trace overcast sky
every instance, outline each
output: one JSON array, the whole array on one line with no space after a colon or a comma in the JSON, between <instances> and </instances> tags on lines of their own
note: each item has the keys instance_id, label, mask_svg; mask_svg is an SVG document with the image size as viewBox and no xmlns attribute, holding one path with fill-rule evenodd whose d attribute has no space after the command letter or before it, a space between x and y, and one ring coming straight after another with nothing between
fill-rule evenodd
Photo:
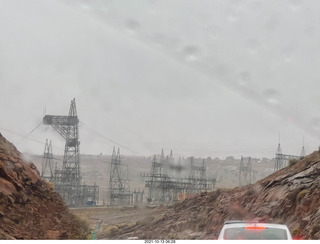
<instances>
[{"instance_id":1,"label":"overcast sky","mask_svg":"<svg viewBox=\"0 0 320 244\"><path fill-rule=\"evenodd\" d=\"M52 140L54 154L63 154L64 141L52 128L39 124L42 120L44 113L54 115L68 115L71 100L75 97L80 124L80 152L88 154L111 154L113 146L120 147L121 154L147 156L160 153L162 148L168 155L172 149L175 156L224 157L231 155L237 157L274 157L280 136L282 152L286 154L300 155L303 142L307 153L317 150L320 143L320 70L320 14L320 2L316 0L270 0L266 1L216 0L205 1L167 0L150 1L62 0L48 1L38 0L21 1L15 0L1 0L0 5L0 78L1 86L0 107L1 111L0 132L22 152L43 154L46 137Z\"/></svg>"}]
</instances>

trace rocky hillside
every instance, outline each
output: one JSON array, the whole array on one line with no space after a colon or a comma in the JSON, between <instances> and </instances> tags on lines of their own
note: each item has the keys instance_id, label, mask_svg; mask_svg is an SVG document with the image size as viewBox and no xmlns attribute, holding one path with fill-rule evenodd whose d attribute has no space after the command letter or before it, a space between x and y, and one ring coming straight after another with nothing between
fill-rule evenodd
<instances>
[{"instance_id":1,"label":"rocky hillside","mask_svg":"<svg viewBox=\"0 0 320 244\"><path fill-rule=\"evenodd\" d=\"M281 223L287 224L293 235L301 239L320 239L320 151L317 151L306 157L293 166L285 168L252 185L233 189L221 189L211 192L200 194L175 205L164 214L147 220L138 222L132 227L127 227L120 230L115 236L105 238L122 239L135 236L144 239L213 239L217 238L224 221L238 219L252 219L270 222Z\"/></svg>"},{"instance_id":2,"label":"rocky hillside","mask_svg":"<svg viewBox=\"0 0 320 244\"><path fill-rule=\"evenodd\" d=\"M71 214L61 198L52 188L49 184L39 178L39 173L34 165L23 160L21 153L9 142L0 134L0 239L86 239L89 233L89 229L85 224L72 214Z\"/></svg>"}]
</instances>

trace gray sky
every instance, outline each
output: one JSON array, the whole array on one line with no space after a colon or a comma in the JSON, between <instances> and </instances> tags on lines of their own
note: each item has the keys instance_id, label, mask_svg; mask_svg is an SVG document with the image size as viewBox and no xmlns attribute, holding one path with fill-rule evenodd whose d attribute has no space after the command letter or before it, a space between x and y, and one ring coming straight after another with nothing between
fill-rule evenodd
<instances>
[{"instance_id":1,"label":"gray sky","mask_svg":"<svg viewBox=\"0 0 320 244\"><path fill-rule=\"evenodd\" d=\"M282 153L300 155L304 136L305 152L310 153L318 148L320 140L319 90L320 38L319 21L320 1L287 0L251 1L240 0L192 1L181 0L127 1L32 0L28 1L2 0L0 4L0 78L1 86L0 107L1 111L0 132L21 151L39 154L43 153L45 138L52 139L54 153L63 154L64 141L53 129L42 125L24 139L41 121L44 113L56 115L67 115L71 100L75 97L80 124L81 153L94 154L111 154L113 146L120 148L122 154L147 156L160 153L162 148L168 155L172 149L175 156L225 157L230 156L274 157L280 132Z\"/></svg>"}]
</instances>

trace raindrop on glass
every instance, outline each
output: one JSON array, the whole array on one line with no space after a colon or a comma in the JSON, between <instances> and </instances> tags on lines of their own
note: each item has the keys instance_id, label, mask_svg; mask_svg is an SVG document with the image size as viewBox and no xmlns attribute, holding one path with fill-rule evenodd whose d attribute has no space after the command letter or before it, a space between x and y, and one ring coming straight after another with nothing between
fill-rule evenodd
<instances>
[{"instance_id":1,"label":"raindrop on glass","mask_svg":"<svg viewBox=\"0 0 320 244\"><path fill-rule=\"evenodd\" d=\"M140 23L138 21L131 19L126 22L126 26L127 30L133 33L137 32L138 31L140 27Z\"/></svg>"},{"instance_id":2,"label":"raindrop on glass","mask_svg":"<svg viewBox=\"0 0 320 244\"><path fill-rule=\"evenodd\" d=\"M288 48L284 50L283 49L283 53L284 61L287 62L292 62L294 59L294 50L292 48Z\"/></svg>"},{"instance_id":3,"label":"raindrop on glass","mask_svg":"<svg viewBox=\"0 0 320 244\"><path fill-rule=\"evenodd\" d=\"M237 80L238 85L242 87L246 87L247 86L251 83L251 74L248 72L243 72L239 74Z\"/></svg>"},{"instance_id":4,"label":"raindrop on glass","mask_svg":"<svg viewBox=\"0 0 320 244\"><path fill-rule=\"evenodd\" d=\"M186 60L192 62L197 61L199 57L200 53L200 50L195 46L188 46L183 50L183 54Z\"/></svg>"},{"instance_id":5,"label":"raindrop on glass","mask_svg":"<svg viewBox=\"0 0 320 244\"><path fill-rule=\"evenodd\" d=\"M236 22L238 19L238 17L234 11L229 11L227 14L227 19L231 22Z\"/></svg>"},{"instance_id":6,"label":"raindrop on glass","mask_svg":"<svg viewBox=\"0 0 320 244\"><path fill-rule=\"evenodd\" d=\"M279 96L280 96L278 92L276 90L272 89L268 89L263 92L265 99L266 102L273 105L277 105L279 102Z\"/></svg>"},{"instance_id":7,"label":"raindrop on glass","mask_svg":"<svg viewBox=\"0 0 320 244\"><path fill-rule=\"evenodd\" d=\"M266 21L265 26L266 30L271 31L273 31L277 29L279 25L279 16L275 14L276 15L271 16L271 18Z\"/></svg>"},{"instance_id":8,"label":"raindrop on glass","mask_svg":"<svg viewBox=\"0 0 320 244\"><path fill-rule=\"evenodd\" d=\"M246 43L246 45L247 49L251 52L256 52L257 50L260 46L260 42L258 40L254 39L249 39Z\"/></svg>"}]
</instances>

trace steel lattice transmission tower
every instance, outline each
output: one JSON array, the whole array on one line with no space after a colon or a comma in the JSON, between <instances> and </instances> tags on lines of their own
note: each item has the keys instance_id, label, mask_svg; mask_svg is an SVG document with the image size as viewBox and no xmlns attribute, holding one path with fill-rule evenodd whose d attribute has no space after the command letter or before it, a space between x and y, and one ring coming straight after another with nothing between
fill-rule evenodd
<instances>
[{"instance_id":1,"label":"steel lattice transmission tower","mask_svg":"<svg viewBox=\"0 0 320 244\"><path fill-rule=\"evenodd\" d=\"M128 181L128 166L121 163L120 150L119 148L116 154L115 148L113 148L112 158L111 161L109 171L110 172L109 179L109 190L108 195L109 205L128 205L132 204L133 200L133 194L130 190Z\"/></svg>"},{"instance_id":2,"label":"steel lattice transmission tower","mask_svg":"<svg viewBox=\"0 0 320 244\"><path fill-rule=\"evenodd\" d=\"M80 143L79 138L79 130L78 128L79 120L77 115L75 99L72 99L68 116L50 115L45 115L43 119L43 124L52 126L65 140L65 147L62 168L62 170L55 170L54 184L56 190L62 197L67 205L72 206L83 206L88 199L95 201L99 190L96 185L93 186L81 185L80 164L80 158L79 147Z\"/></svg>"},{"instance_id":3,"label":"steel lattice transmission tower","mask_svg":"<svg viewBox=\"0 0 320 244\"><path fill-rule=\"evenodd\" d=\"M300 154L300 158L304 158L306 155L304 144L304 136L303 139L303 144L302 149Z\"/></svg>"},{"instance_id":4,"label":"steel lattice transmission tower","mask_svg":"<svg viewBox=\"0 0 320 244\"><path fill-rule=\"evenodd\" d=\"M275 160L274 171L277 171L283 168L284 166L285 156L282 152L281 147L279 142L278 145L276 153Z\"/></svg>"},{"instance_id":5,"label":"steel lattice transmission tower","mask_svg":"<svg viewBox=\"0 0 320 244\"><path fill-rule=\"evenodd\" d=\"M42 161L42 165L41 176L50 180L52 180L54 176L54 172L53 165L52 166L53 161L52 144L51 139L49 144L48 139L46 139L46 141L43 158ZM49 169L49 173L48 175L48 171Z\"/></svg>"},{"instance_id":6,"label":"steel lattice transmission tower","mask_svg":"<svg viewBox=\"0 0 320 244\"><path fill-rule=\"evenodd\" d=\"M291 155L283 154L281 148L280 144L279 142L278 147L276 152L274 168L274 172L275 172L287 166L288 166L288 162L292 159L296 159L298 160L304 157L302 156ZM304 153L304 146L302 149L302 153Z\"/></svg>"},{"instance_id":7,"label":"steel lattice transmission tower","mask_svg":"<svg viewBox=\"0 0 320 244\"><path fill-rule=\"evenodd\" d=\"M251 157L245 157L241 156L241 159L239 169L239 186L248 185L252 184L251 183L252 177L251 179L252 174L252 170Z\"/></svg>"}]
</instances>

